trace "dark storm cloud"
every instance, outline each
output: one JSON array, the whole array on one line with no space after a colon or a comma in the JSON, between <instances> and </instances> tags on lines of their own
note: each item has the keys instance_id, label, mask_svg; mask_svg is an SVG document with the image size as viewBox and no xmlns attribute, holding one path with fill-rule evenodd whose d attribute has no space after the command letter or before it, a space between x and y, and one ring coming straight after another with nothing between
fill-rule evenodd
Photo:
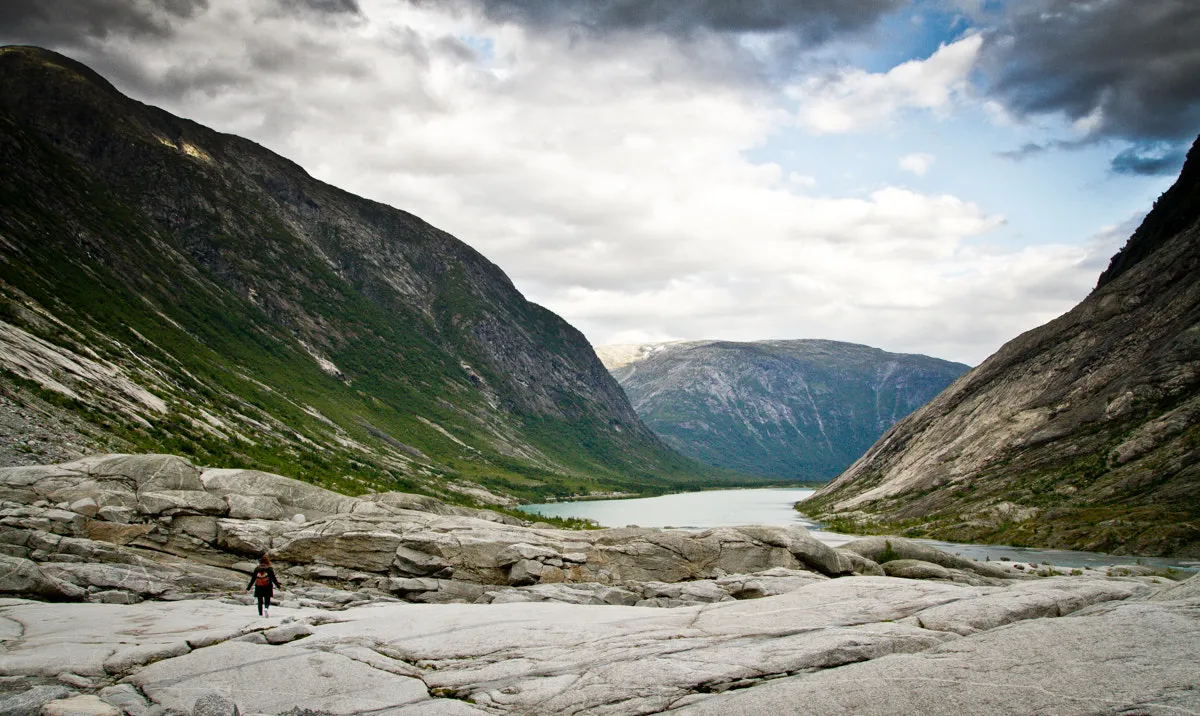
<instances>
[{"instance_id":1,"label":"dark storm cloud","mask_svg":"<svg viewBox=\"0 0 1200 716\"><path fill-rule=\"evenodd\" d=\"M207 8L208 0L167 0L153 4L132 2L128 0L4 0L0 5L0 39L43 45L72 44L87 39L103 39L113 36L168 36L172 18L185 19Z\"/></svg>"},{"instance_id":2,"label":"dark storm cloud","mask_svg":"<svg viewBox=\"0 0 1200 716\"><path fill-rule=\"evenodd\" d=\"M293 7L304 8L328 14L361 14L360 8L356 0L282 0L281 4L287 7Z\"/></svg>"},{"instance_id":3,"label":"dark storm cloud","mask_svg":"<svg viewBox=\"0 0 1200 716\"><path fill-rule=\"evenodd\" d=\"M1014 150L1001 151L996 154L1003 158L1015 161L1021 161L1044 153L1053 150L1078 150L1093 146L1100 142L1100 139L1093 137L1088 137L1077 140L1056 140L1039 143L1029 142Z\"/></svg>"},{"instance_id":4,"label":"dark storm cloud","mask_svg":"<svg viewBox=\"0 0 1200 716\"><path fill-rule=\"evenodd\" d=\"M646 30L684 36L703 31L722 33L758 32L790 32L807 41L821 41L836 33L869 27L882 15L904 4L900 0L750 0L473 0L493 19L518 21L526 24L571 26L599 33L615 30Z\"/></svg>"},{"instance_id":5,"label":"dark storm cloud","mask_svg":"<svg viewBox=\"0 0 1200 716\"><path fill-rule=\"evenodd\" d=\"M1175 142L1192 138L1200 129L1200 3L1195 0L1096 0L1088 3L1074 0L1023 0L1007 5L1007 17L997 29L989 33L981 55L981 67L990 82L989 92L1018 117L1059 112L1074 121L1099 115L1099 122L1088 131L1091 136L1117 138L1134 141L1163 140Z\"/></svg>"},{"instance_id":6,"label":"dark storm cloud","mask_svg":"<svg viewBox=\"0 0 1200 716\"><path fill-rule=\"evenodd\" d=\"M52 47L75 46L116 37L170 38L175 23L187 20L208 9L208 0L0 0L0 42L14 42ZM285 12L309 11L325 14L360 14L356 0L276 0L279 10Z\"/></svg>"},{"instance_id":7,"label":"dark storm cloud","mask_svg":"<svg viewBox=\"0 0 1200 716\"><path fill-rule=\"evenodd\" d=\"M1111 161L1111 170L1116 173L1128 175L1157 176L1174 175L1179 172L1184 162L1187 146L1183 144L1166 146L1158 145L1132 147L1121 152Z\"/></svg>"}]
</instances>

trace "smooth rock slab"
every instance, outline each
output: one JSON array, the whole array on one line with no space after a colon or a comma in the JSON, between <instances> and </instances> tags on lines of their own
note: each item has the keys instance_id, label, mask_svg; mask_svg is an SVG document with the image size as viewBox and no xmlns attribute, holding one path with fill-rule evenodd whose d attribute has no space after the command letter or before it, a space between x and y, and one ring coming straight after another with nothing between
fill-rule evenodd
<instances>
[{"instance_id":1,"label":"smooth rock slab","mask_svg":"<svg viewBox=\"0 0 1200 716\"><path fill-rule=\"evenodd\" d=\"M340 655L285 645L270 646L234 641L194 651L184 656L150 665L131 677L130 681L153 700L166 708L191 713L198 696L212 689L215 683L227 688L231 698L243 713L281 713L297 708L337 715L376 711L415 703L429 698L424 684L419 680L383 672Z\"/></svg>"},{"instance_id":2,"label":"smooth rock slab","mask_svg":"<svg viewBox=\"0 0 1200 716\"><path fill-rule=\"evenodd\" d=\"M1007 589L974 599L955 602L925 610L916 615L919 624L925 628L956 633L964 636L1019 621L1048 617L1061 617L1097 603L1147 596L1156 590L1148 585L1132 581L1114 581L1060 577L1017 584Z\"/></svg>"},{"instance_id":3,"label":"smooth rock slab","mask_svg":"<svg viewBox=\"0 0 1200 716\"><path fill-rule=\"evenodd\" d=\"M731 714L776 714L805 713L854 716L1005 714L1069 715L1081 714L1178 714L1199 712L1200 614L1182 603L1125 603L1101 606L1072 617L1030 620L951 642L925 653L893 656L831 670L772 681L752 688L711 697L671 712L675 716L727 716Z\"/></svg>"},{"instance_id":4,"label":"smooth rock slab","mask_svg":"<svg viewBox=\"0 0 1200 716\"><path fill-rule=\"evenodd\" d=\"M192 648L184 641L178 641L160 644L143 644L118 649L112 656L105 660L103 665L106 672L110 674L123 674L149 663L179 656L188 653Z\"/></svg>"},{"instance_id":5,"label":"smooth rock slab","mask_svg":"<svg viewBox=\"0 0 1200 716\"><path fill-rule=\"evenodd\" d=\"M958 598L977 595L975 588L883 578L855 578L843 580L826 580L780 597L666 610L611 606L577 606L558 603L424 606L398 604L344 612L346 622L321 626L315 635L299 643L313 649L367 639L407 655L406 661L431 667L424 678L431 688L442 689L504 714L641 714L658 712L697 691L725 688L740 682L898 653L928 649L957 636L889 622Z\"/></svg>"}]
</instances>

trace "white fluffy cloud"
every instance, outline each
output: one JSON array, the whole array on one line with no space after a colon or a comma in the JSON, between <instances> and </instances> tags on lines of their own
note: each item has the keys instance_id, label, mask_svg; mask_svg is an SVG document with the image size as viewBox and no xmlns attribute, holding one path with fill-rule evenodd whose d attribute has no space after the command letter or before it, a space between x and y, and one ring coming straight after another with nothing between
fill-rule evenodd
<instances>
[{"instance_id":1,"label":"white fluffy cloud","mask_svg":"<svg viewBox=\"0 0 1200 716\"><path fill-rule=\"evenodd\" d=\"M978 247L1004 220L984 207L948 194L927 194L885 185L852 196L817 193L821 179L750 161L746 153L799 118L815 132L851 131L881 122L898 110L947 111L961 89L981 41L972 35L881 75L849 70L834 78L806 81L791 89L801 108L795 116L761 84L718 81L694 66L695 47L682 48L679 39L638 33L613 39L529 30L462 9L446 13L439 5L360 0L361 14L336 16L281 12L272 0L212 0L176 26L172 38L136 37L78 47L71 53L113 75L139 97L225 131L245 135L293 159L323 180L410 211L469 242L507 271L524 293L578 325L595 344L651 338L831 338L976 362L1021 330L1068 307L1094 278L1083 249L1049 245L1014 253ZM907 170L923 174L933 157L911 155L900 162ZM1041 288L1067 286L1067 297Z\"/></svg>"},{"instance_id":2,"label":"white fluffy cloud","mask_svg":"<svg viewBox=\"0 0 1200 716\"><path fill-rule=\"evenodd\" d=\"M797 118L800 124L809 131L821 134L840 133L865 130L886 122L897 112L908 109L946 112L958 94L966 90L968 74L974 65L982 44L982 36L971 35L940 48L926 60L912 60L899 65L884 73L870 73L858 68L845 69L831 76L810 78L789 88L788 92L798 103Z\"/></svg>"},{"instance_id":3,"label":"white fluffy cloud","mask_svg":"<svg viewBox=\"0 0 1200 716\"><path fill-rule=\"evenodd\" d=\"M900 158L897 165L903 170L918 176L924 176L931 167L935 160L933 155L925 153L911 153Z\"/></svg>"}]
</instances>

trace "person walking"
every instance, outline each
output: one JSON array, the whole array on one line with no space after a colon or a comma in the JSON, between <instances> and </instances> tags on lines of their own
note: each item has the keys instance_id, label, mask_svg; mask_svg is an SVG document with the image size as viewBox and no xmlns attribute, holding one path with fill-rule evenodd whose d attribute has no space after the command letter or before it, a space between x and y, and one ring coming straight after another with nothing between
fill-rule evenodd
<instances>
[{"instance_id":1,"label":"person walking","mask_svg":"<svg viewBox=\"0 0 1200 716\"><path fill-rule=\"evenodd\" d=\"M274 587L280 586L268 557L263 554L251 577L247 590L253 587L257 603L259 616L269 617L269 610Z\"/></svg>"}]
</instances>

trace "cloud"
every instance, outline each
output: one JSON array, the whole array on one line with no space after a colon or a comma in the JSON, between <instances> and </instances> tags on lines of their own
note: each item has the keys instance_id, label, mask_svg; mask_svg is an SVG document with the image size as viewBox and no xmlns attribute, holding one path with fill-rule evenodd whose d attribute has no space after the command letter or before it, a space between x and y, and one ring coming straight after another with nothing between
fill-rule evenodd
<instances>
[{"instance_id":1,"label":"cloud","mask_svg":"<svg viewBox=\"0 0 1200 716\"><path fill-rule=\"evenodd\" d=\"M167 38L178 24L196 18L209 10L211 0L4 0L0 5L0 42L17 42L47 46L79 47L112 39L129 38ZM356 0L272 0L273 11L282 13L357 14L359 10Z\"/></svg>"},{"instance_id":2,"label":"cloud","mask_svg":"<svg viewBox=\"0 0 1200 716\"><path fill-rule=\"evenodd\" d=\"M1161 143L1143 144L1123 150L1112 159L1111 170L1119 174L1147 176L1172 176L1179 173L1186 156L1186 148L1180 145Z\"/></svg>"},{"instance_id":3,"label":"cloud","mask_svg":"<svg viewBox=\"0 0 1200 716\"><path fill-rule=\"evenodd\" d=\"M903 5L899 0L860 0L850 3L839 0L812 0L804 2L789 0L755 0L740 2L719 0L474 0L491 19L537 26L563 26L599 33L646 30L680 36L687 36L703 31L722 33L757 33L786 32L808 43L820 42L834 35L871 26L883 15Z\"/></svg>"},{"instance_id":4,"label":"cloud","mask_svg":"<svg viewBox=\"0 0 1200 716\"><path fill-rule=\"evenodd\" d=\"M918 176L924 176L932 165L936 159L933 155L924 153L911 153L900 158L898 165L902 170L910 172Z\"/></svg>"},{"instance_id":5,"label":"cloud","mask_svg":"<svg viewBox=\"0 0 1200 716\"><path fill-rule=\"evenodd\" d=\"M980 247L1005 219L982 205L947 193L924 193L886 185L844 195L816 193L827 184L819 166L805 174L747 157L772 134L795 127L795 116L762 83L712 82L711 69L695 62L704 40L651 32L625 32L619 42L599 33L548 32L469 5L360 0L355 10L324 15L321 7L350 8L349 3L283 3L278 0L208 0L168 19L163 32L110 23L110 35L65 38L56 45L108 75L123 90L223 131L244 135L298 162L318 178L416 214L473 245L505 270L527 296L564 316L598 344L637 335L688 338L834 338L976 362L1006 339L1066 309L1095 282L1082 248L1049 245L1017 251ZM845 116L839 128L866 128L907 109L947 112L962 92L982 40L976 34L882 74L848 71L801 87L797 102L824 101ZM700 27L723 28L734 21L708 18Z\"/></svg>"},{"instance_id":6,"label":"cloud","mask_svg":"<svg viewBox=\"0 0 1200 716\"><path fill-rule=\"evenodd\" d=\"M1200 6L1195 0L1089 0L1028 0L1006 4L1003 23L988 34L980 55L980 66L989 80L988 92L1016 116L1062 115L1082 135L1135 141L1160 140L1175 142L1192 139L1200 129Z\"/></svg>"},{"instance_id":7,"label":"cloud","mask_svg":"<svg viewBox=\"0 0 1200 716\"><path fill-rule=\"evenodd\" d=\"M841 133L865 130L887 122L897 112L907 109L947 111L957 96L966 90L968 77L984 39L978 35L971 35L953 43L942 46L927 59L905 62L884 73L869 73L857 68L846 69L830 77L810 78L790 88L787 92L798 102L797 119L809 131L820 134Z\"/></svg>"},{"instance_id":8,"label":"cloud","mask_svg":"<svg viewBox=\"0 0 1200 716\"><path fill-rule=\"evenodd\" d=\"M170 32L173 21L190 18L207 8L207 0L175 0L158 4L148 0L5 0L0 6L0 36L34 44L52 44L78 41L84 38L104 39L115 36L167 36Z\"/></svg>"}]
</instances>

